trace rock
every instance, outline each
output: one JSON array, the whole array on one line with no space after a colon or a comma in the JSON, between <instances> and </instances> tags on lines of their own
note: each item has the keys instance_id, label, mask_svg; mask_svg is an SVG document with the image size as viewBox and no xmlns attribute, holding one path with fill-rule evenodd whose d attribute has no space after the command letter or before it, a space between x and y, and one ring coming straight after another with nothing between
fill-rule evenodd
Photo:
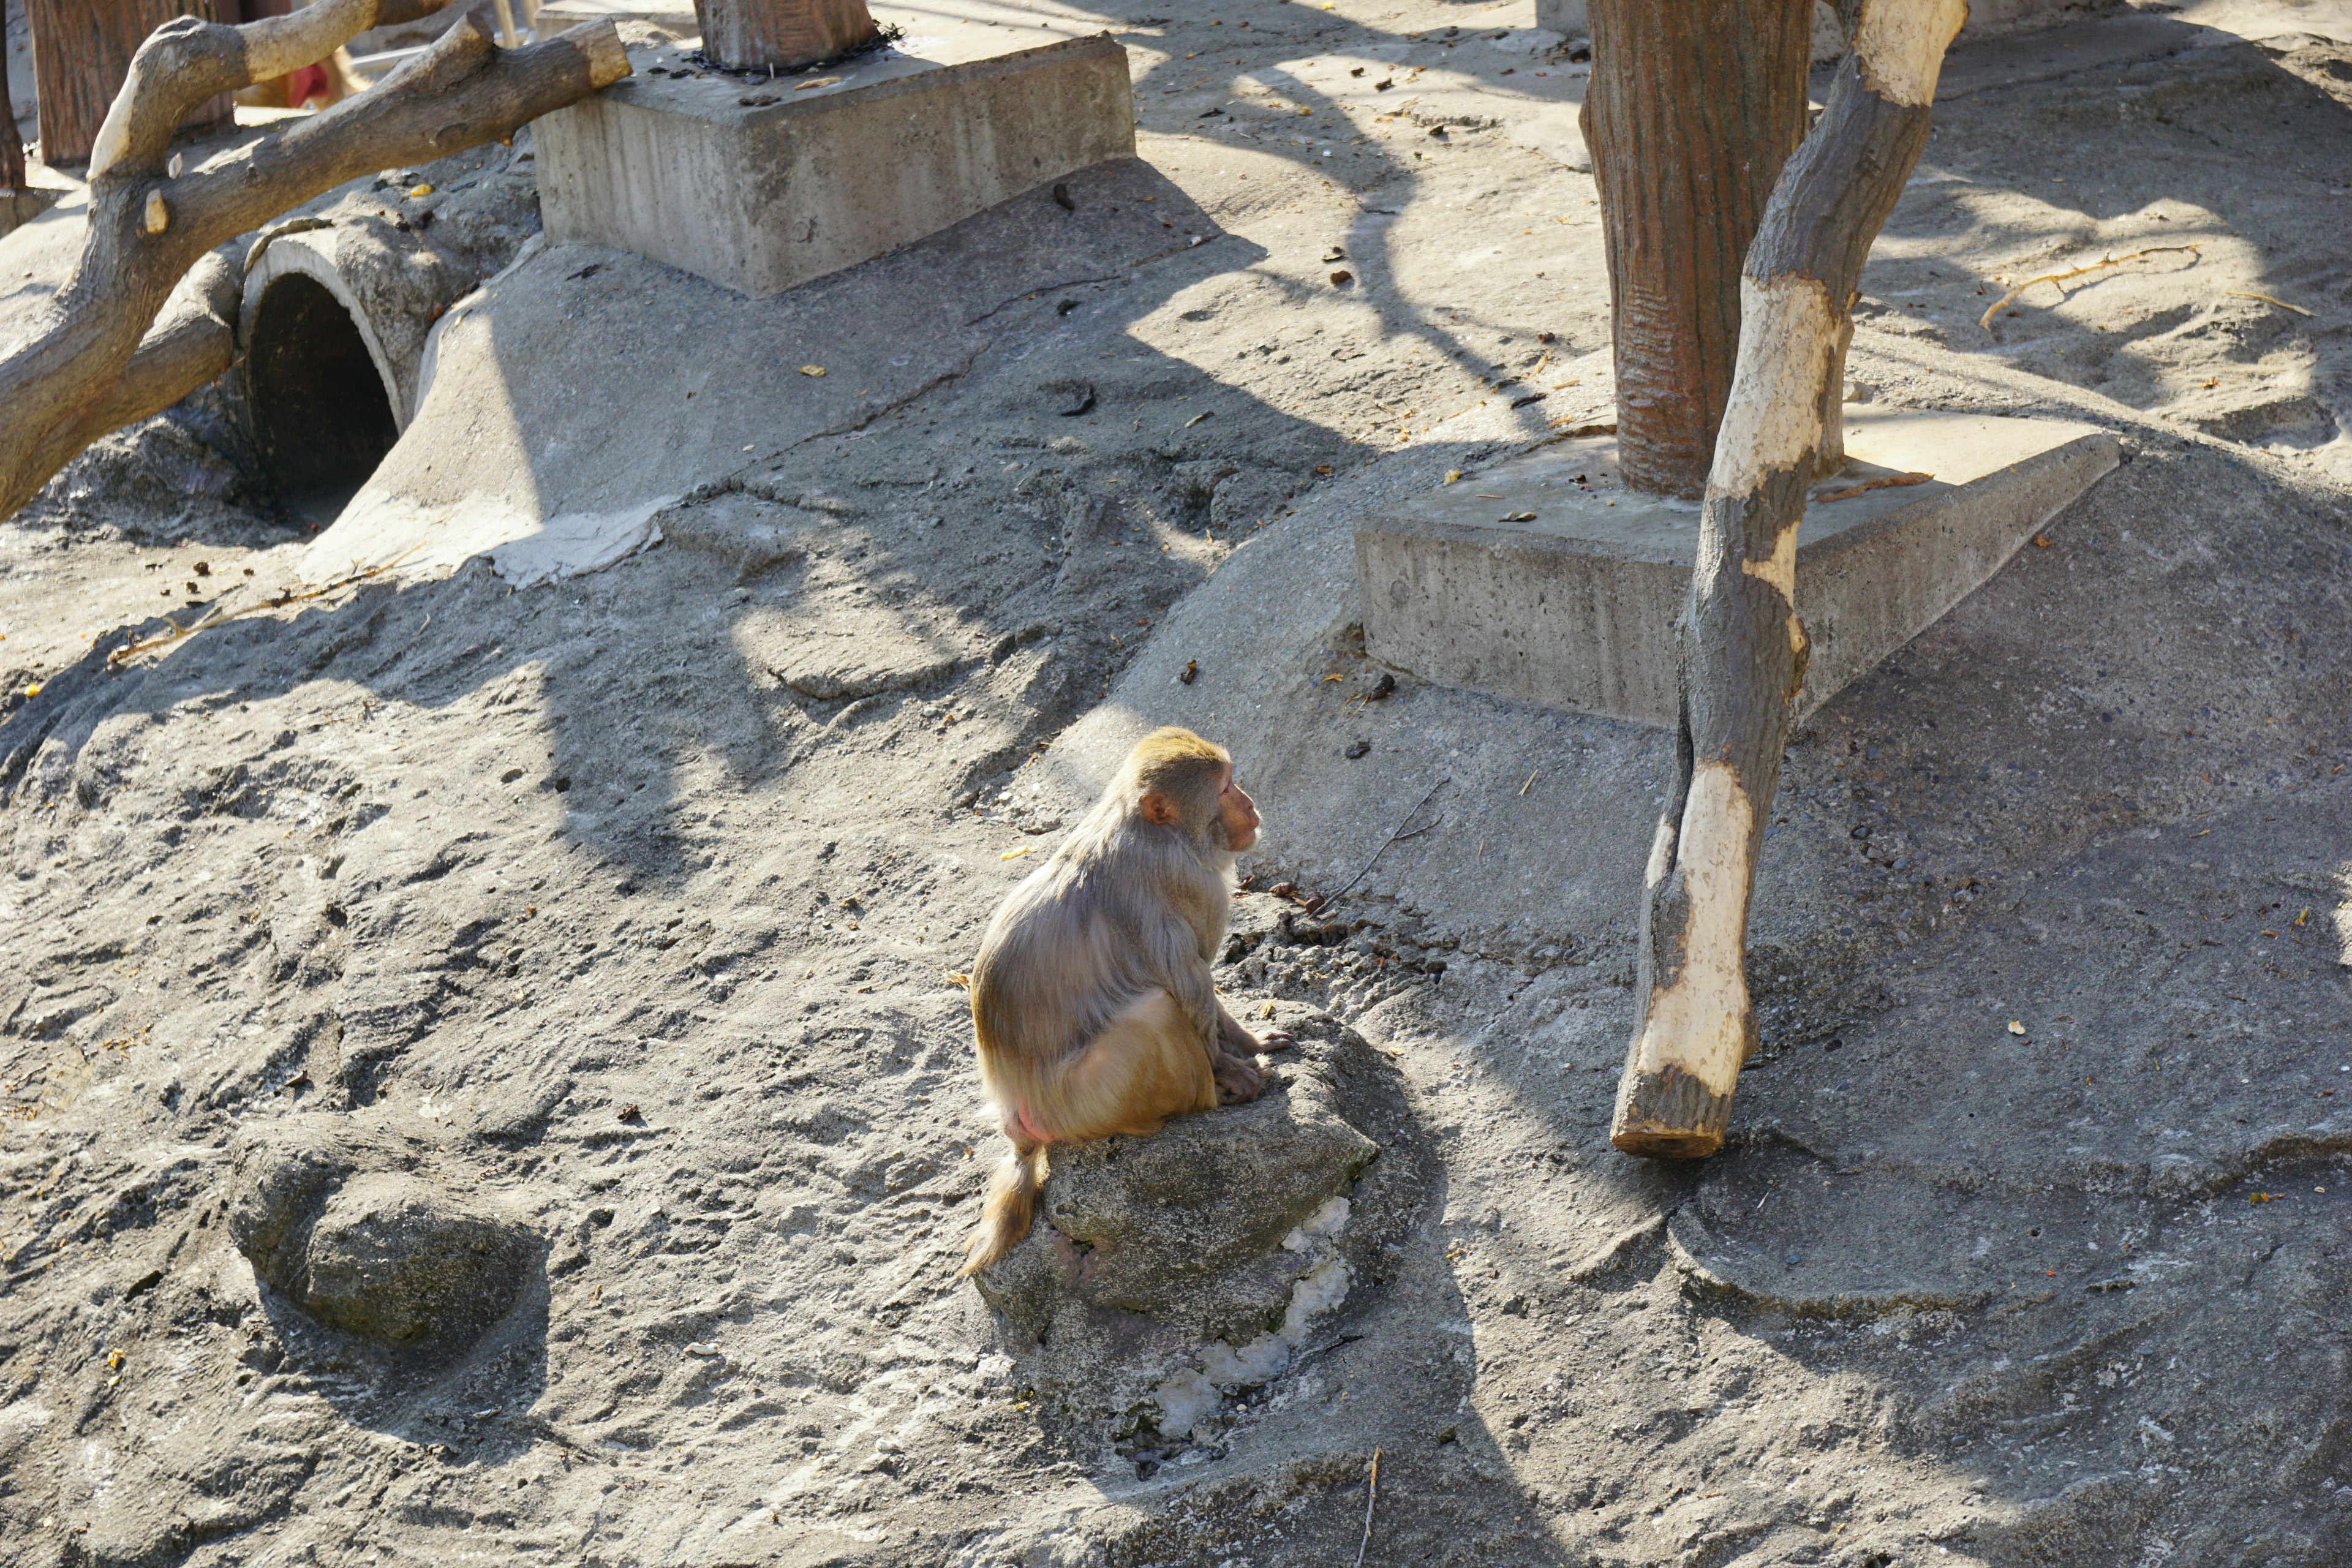
<instances>
[{"instance_id":1,"label":"rock","mask_svg":"<svg viewBox=\"0 0 2352 1568\"><path fill-rule=\"evenodd\" d=\"M506 1313L520 1294L535 1247L526 1229L496 1213L458 1202L436 1184L406 1175L372 1175L354 1178L331 1197L311 1228L307 1256L309 1292L300 1304L321 1321L390 1346L473 1337Z\"/></svg>"},{"instance_id":2,"label":"rock","mask_svg":"<svg viewBox=\"0 0 2352 1568\"><path fill-rule=\"evenodd\" d=\"M526 1224L469 1196L461 1196L425 1163L421 1150L390 1134L351 1128L339 1118L297 1118L239 1140L227 1219L231 1237L264 1282L320 1322L388 1347L457 1346L470 1342L512 1308L540 1255L540 1241Z\"/></svg>"},{"instance_id":3,"label":"rock","mask_svg":"<svg viewBox=\"0 0 2352 1568\"><path fill-rule=\"evenodd\" d=\"M1066 1304L1095 1311L1139 1314L1208 1337L1246 1336L1282 1321L1294 1284L1311 1268L1310 1258L1282 1244L1335 1197L1347 1194L1380 1148L1337 1112L1328 1079L1314 1070L1283 1068L1254 1103L1174 1120L1149 1139L1116 1138L1055 1150L1032 1233L1014 1251L976 1278L983 1298L1034 1339L1042 1335Z\"/></svg>"}]
</instances>

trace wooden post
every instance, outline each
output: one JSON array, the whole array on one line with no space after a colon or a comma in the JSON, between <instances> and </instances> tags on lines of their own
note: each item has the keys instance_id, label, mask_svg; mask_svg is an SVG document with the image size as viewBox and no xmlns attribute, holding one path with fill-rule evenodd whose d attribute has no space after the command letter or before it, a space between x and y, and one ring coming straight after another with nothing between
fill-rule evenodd
<instances>
[{"instance_id":1,"label":"wooden post","mask_svg":"<svg viewBox=\"0 0 2352 1568\"><path fill-rule=\"evenodd\" d=\"M694 0L706 53L728 69L787 68L835 57L870 39L877 30L864 0Z\"/></svg>"},{"instance_id":2,"label":"wooden post","mask_svg":"<svg viewBox=\"0 0 2352 1568\"><path fill-rule=\"evenodd\" d=\"M4 49L0 49L0 197L5 197L9 205L6 216L10 226L14 225L15 194L25 186L26 174L22 142L19 136L7 81Z\"/></svg>"},{"instance_id":3,"label":"wooden post","mask_svg":"<svg viewBox=\"0 0 2352 1568\"><path fill-rule=\"evenodd\" d=\"M1822 118L1782 171L1744 265L1737 366L1709 475L1684 629L1676 782L1653 844L1642 915L1637 993L1641 1010L1619 1089L1612 1142L1629 1152L1688 1158L1711 1153L1722 1144L1737 1075L1757 1037L1743 968L1748 905L1808 644L1795 608L1796 534L1829 426L1826 415L1861 270L1869 248L1925 147L1942 54L1966 16L1966 0L1862 0L1849 53L1839 67Z\"/></svg>"},{"instance_id":4,"label":"wooden post","mask_svg":"<svg viewBox=\"0 0 2352 1568\"><path fill-rule=\"evenodd\" d=\"M155 27L178 16L192 16L201 20L236 22L239 13L222 0L26 0L35 62L41 158L52 167L76 166L88 162L99 128L124 81L132 55ZM230 113L229 100L225 96L197 105L185 123L192 126L217 121Z\"/></svg>"},{"instance_id":5,"label":"wooden post","mask_svg":"<svg viewBox=\"0 0 2352 1568\"><path fill-rule=\"evenodd\" d=\"M1781 165L1804 135L1813 0L1591 0L1589 9L1593 68L1581 116L1598 186L1612 288L1621 472L1634 489L1696 499L1703 492L1717 429L1730 389L1739 320L1738 270Z\"/></svg>"}]
</instances>

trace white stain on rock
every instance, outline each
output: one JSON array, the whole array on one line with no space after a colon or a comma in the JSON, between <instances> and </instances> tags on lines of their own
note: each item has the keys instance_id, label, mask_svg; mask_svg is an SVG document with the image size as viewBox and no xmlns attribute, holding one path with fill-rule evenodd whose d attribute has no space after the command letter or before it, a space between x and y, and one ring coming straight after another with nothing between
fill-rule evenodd
<instances>
[{"instance_id":1,"label":"white stain on rock","mask_svg":"<svg viewBox=\"0 0 2352 1568\"><path fill-rule=\"evenodd\" d=\"M1225 1394L1270 1383L1289 1368L1318 1322L1344 1301L1353 1279L1349 1266L1336 1251L1335 1241L1351 1212L1346 1196L1334 1196L1283 1239L1284 1249L1317 1258L1314 1267L1295 1282L1281 1327L1238 1347L1219 1341L1202 1349L1197 1367L1185 1367L1160 1381L1150 1397L1159 1407L1158 1427L1166 1436L1198 1436L1222 1413Z\"/></svg>"}]
</instances>

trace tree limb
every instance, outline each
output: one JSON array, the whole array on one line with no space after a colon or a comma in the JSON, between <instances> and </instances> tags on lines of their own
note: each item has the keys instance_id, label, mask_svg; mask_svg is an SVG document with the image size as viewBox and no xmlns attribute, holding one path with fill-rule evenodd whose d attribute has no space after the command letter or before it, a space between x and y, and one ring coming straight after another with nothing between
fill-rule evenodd
<instances>
[{"instance_id":1,"label":"tree limb","mask_svg":"<svg viewBox=\"0 0 2352 1568\"><path fill-rule=\"evenodd\" d=\"M294 205L359 176L398 164L432 161L496 139L630 73L613 24L593 22L527 48L501 51L469 16L374 88L260 139L236 155L171 177L165 170L171 136L191 106L268 74L283 74L293 57L317 47L322 57L363 26L439 9L415 0L320 0L295 15L233 27L184 17L163 25L141 46L93 156L87 237L73 275L48 302L31 336L0 362L0 405L10 412L0 436L0 519L13 513L89 440L105 433L110 411L142 405L209 361L190 347L202 331L188 324L168 342L142 342L175 286L206 253ZM139 376L124 381L139 355L148 356Z\"/></svg>"},{"instance_id":2,"label":"tree limb","mask_svg":"<svg viewBox=\"0 0 2352 1568\"><path fill-rule=\"evenodd\" d=\"M1749 895L1808 646L1794 601L1797 531L1829 428L1850 310L1866 254L1925 147L1942 55L1965 16L1965 0L1862 0L1822 120L1784 167L1744 264L1738 363L1709 476L1684 630L1675 787L1652 847L1642 920L1638 987L1641 1012L1620 1087L1612 1142L1629 1152L1688 1158L1720 1147L1738 1070L1757 1041L1744 965Z\"/></svg>"}]
</instances>

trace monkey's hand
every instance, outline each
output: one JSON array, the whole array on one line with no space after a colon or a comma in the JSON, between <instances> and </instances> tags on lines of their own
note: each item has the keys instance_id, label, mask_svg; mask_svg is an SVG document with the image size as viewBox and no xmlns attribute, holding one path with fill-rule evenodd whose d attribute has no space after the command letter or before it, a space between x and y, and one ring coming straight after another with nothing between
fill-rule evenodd
<instances>
[{"instance_id":1,"label":"monkey's hand","mask_svg":"<svg viewBox=\"0 0 2352 1568\"><path fill-rule=\"evenodd\" d=\"M1213 1070L1221 1104L1232 1105L1248 1102L1257 1098L1264 1087L1265 1073L1251 1058L1221 1047L1217 1055Z\"/></svg>"},{"instance_id":2,"label":"monkey's hand","mask_svg":"<svg viewBox=\"0 0 2352 1568\"><path fill-rule=\"evenodd\" d=\"M1221 1002L1219 1005L1218 1044L1221 1051L1248 1057L1261 1051L1277 1051L1293 1047L1297 1042L1286 1030L1272 1030L1262 1037L1255 1034L1233 1016Z\"/></svg>"}]
</instances>

